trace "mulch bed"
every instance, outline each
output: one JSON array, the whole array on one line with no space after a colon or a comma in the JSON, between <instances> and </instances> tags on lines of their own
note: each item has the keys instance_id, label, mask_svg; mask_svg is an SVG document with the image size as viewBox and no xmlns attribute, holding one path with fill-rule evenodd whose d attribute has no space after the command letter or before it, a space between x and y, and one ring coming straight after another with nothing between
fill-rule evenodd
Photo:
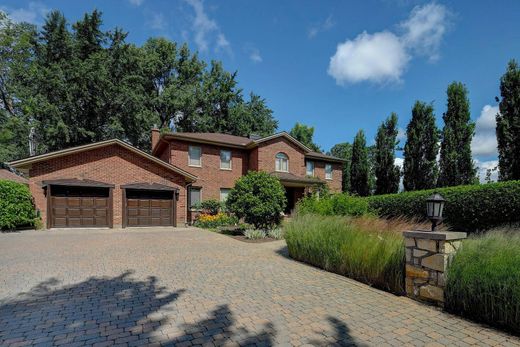
<instances>
[{"instance_id":1,"label":"mulch bed","mask_svg":"<svg viewBox=\"0 0 520 347\"><path fill-rule=\"evenodd\" d=\"M278 240L273 238L268 237L261 239L248 239L243 235L235 235L223 234L229 236L237 240L248 243L262 243L276 241Z\"/></svg>"}]
</instances>

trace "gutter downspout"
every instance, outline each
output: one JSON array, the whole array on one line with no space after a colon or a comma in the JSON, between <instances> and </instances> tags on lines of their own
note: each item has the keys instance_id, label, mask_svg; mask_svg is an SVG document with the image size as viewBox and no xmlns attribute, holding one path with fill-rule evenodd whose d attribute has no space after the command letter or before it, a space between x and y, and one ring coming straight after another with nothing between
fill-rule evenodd
<instances>
[{"instance_id":1,"label":"gutter downspout","mask_svg":"<svg viewBox=\"0 0 520 347\"><path fill-rule=\"evenodd\" d=\"M193 182L186 184L186 200L185 219L185 225L186 227L189 225L188 218L189 213L190 209L189 193L189 189L192 186Z\"/></svg>"}]
</instances>

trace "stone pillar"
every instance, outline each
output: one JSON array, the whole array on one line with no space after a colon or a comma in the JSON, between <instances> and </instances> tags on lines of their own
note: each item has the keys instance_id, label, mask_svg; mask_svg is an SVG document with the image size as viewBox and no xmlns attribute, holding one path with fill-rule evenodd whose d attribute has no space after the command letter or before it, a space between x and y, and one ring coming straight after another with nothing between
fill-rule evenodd
<instances>
[{"instance_id":1,"label":"stone pillar","mask_svg":"<svg viewBox=\"0 0 520 347\"><path fill-rule=\"evenodd\" d=\"M432 303L442 307L444 306L445 273L449 262L451 258L461 245L461 241L467 237L467 234L462 232L445 232L437 231L433 232L423 231L405 231L403 234L405 238L406 256L406 276L405 280L407 296L417 300Z\"/></svg>"}]
</instances>

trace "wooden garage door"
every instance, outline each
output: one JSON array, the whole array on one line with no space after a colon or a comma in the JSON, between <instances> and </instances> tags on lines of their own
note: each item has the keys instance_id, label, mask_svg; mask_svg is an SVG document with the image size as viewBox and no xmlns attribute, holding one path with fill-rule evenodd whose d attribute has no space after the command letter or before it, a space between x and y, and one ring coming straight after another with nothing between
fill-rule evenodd
<instances>
[{"instance_id":1,"label":"wooden garage door","mask_svg":"<svg viewBox=\"0 0 520 347\"><path fill-rule=\"evenodd\" d=\"M173 192L169 191L134 190L133 190L127 188L126 193L126 226L174 226L174 215L175 209L173 196Z\"/></svg>"},{"instance_id":2,"label":"wooden garage door","mask_svg":"<svg viewBox=\"0 0 520 347\"><path fill-rule=\"evenodd\" d=\"M50 205L51 213L51 227L108 227L110 215L109 192L109 188L87 187L51 186L51 193Z\"/></svg>"}]
</instances>

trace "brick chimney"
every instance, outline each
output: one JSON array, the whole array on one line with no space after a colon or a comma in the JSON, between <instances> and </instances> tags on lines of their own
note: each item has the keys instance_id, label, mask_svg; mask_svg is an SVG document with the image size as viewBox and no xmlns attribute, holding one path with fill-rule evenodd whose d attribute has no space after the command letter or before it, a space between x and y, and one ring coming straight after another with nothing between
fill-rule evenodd
<instances>
[{"instance_id":1,"label":"brick chimney","mask_svg":"<svg viewBox=\"0 0 520 347\"><path fill-rule=\"evenodd\" d=\"M156 146L158 143L160 139L160 130L154 127L151 131L151 148L152 152L153 150Z\"/></svg>"}]
</instances>

